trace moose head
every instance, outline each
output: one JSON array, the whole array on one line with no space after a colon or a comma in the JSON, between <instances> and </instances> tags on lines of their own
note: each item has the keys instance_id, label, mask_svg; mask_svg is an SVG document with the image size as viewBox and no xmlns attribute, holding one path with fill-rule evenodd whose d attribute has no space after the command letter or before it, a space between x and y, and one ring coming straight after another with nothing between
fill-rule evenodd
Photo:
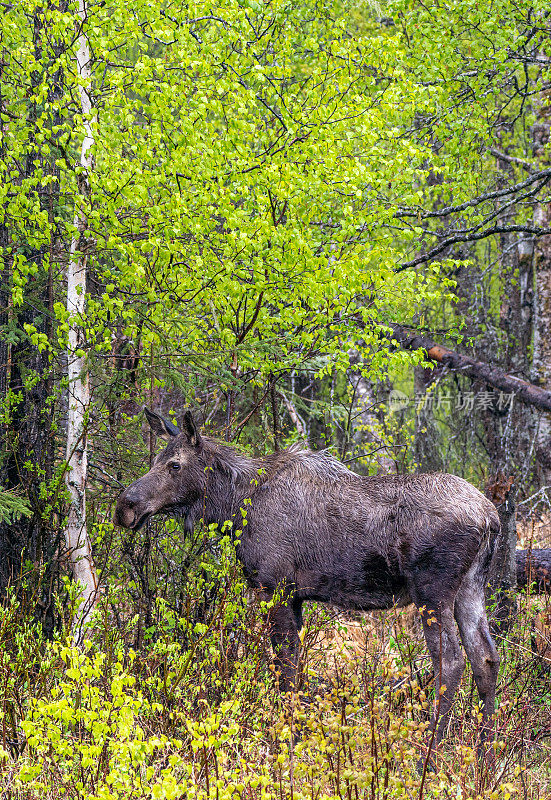
<instances>
[{"instance_id":1,"label":"moose head","mask_svg":"<svg viewBox=\"0 0 551 800\"><path fill-rule=\"evenodd\" d=\"M162 452L157 455L150 470L124 490L118 499L113 518L115 524L134 531L138 531L151 516L161 513L166 513L184 517L186 531L193 529L194 517L193 510L204 496L206 489L206 462L204 456L203 440L197 428L190 410L185 412L182 423L182 430L163 417L145 408L145 413L150 426L156 434L168 440L168 444Z\"/></svg>"}]
</instances>

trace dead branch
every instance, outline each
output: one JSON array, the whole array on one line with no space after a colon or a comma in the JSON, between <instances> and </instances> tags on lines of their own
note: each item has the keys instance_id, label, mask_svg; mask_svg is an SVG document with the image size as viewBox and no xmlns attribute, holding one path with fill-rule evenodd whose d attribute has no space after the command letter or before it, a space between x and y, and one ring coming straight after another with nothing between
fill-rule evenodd
<instances>
[{"instance_id":1,"label":"dead branch","mask_svg":"<svg viewBox=\"0 0 551 800\"><path fill-rule=\"evenodd\" d=\"M403 326L391 322L388 327L392 329L392 338L402 349L415 350L424 350L428 358L444 365L450 369L465 375L473 379L478 379L493 387L509 394L513 393L519 401L551 413L551 392L520 378L509 374L499 368L456 352L442 345L437 344L427 336L417 333L408 332Z\"/></svg>"}]
</instances>

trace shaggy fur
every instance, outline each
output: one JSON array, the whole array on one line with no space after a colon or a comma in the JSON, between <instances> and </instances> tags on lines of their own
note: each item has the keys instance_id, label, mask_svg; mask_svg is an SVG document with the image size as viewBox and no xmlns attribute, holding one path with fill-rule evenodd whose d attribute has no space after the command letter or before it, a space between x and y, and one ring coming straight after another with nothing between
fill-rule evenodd
<instances>
[{"instance_id":1,"label":"shaggy fur","mask_svg":"<svg viewBox=\"0 0 551 800\"><path fill-rule=\"evenodd\" d=\"M482 700L485 727L493 710L499 659L487 625L484 591L499 521L495 507L475 487L459 477L447 474L359 477L326 452L314 452L296 447L255 460L198 432L190 414L186 414L182 433L160 416L146 412L154 431L170 439L166 449L157 457L151 470L121 493L115 512L114 523L136 530L152 515L159 513L183 514L188 531L199 521L220 524L230 519L241 532L237 551L249 583L270 595L283 589L288 601L272 612L272 637L282 690L290 689L296 682L302 602L315 599L349 609L383 609L412 602L421 610L426 641L433 661L437 688L446 685L439 705L438 738L442 733L465 664L454 618Z\"/></svg>"}]
</instances>

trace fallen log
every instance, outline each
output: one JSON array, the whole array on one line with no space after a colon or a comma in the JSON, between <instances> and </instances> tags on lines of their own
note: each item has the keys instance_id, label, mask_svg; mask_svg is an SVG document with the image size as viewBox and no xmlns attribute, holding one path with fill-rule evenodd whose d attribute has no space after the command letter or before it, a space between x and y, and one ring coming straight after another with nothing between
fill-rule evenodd
<instances>
[{"instance_id":1,"label":"fallen log","mask_svg":"<svg viewBox=\"0 0 551 800\"><path fill-rule=\"evenodd\" d=\"M519 401L547 412L551 411L551 392L527 381L505 372L501 369L484 362L481 362L436 343L429 337L415 332L411 332L402 326L394 323L389 323L388 327L392 329L392 337L403 349L416 350L424 350L429 358L473 379L481 380L487 384L506 393L514 394Z\"/></svg>"},{"instance_id":2,"label":"fallen log","mask_svg":"<svg viewBox=\"0 0 551 800\"><path fill-rule=\"evenodd\" d=\"M540 594L551 594L551 549L533 549L531 550L516 550L517 581L517 588L526 590L529 585L531 593Z\"/></svg>"}]
</instances>

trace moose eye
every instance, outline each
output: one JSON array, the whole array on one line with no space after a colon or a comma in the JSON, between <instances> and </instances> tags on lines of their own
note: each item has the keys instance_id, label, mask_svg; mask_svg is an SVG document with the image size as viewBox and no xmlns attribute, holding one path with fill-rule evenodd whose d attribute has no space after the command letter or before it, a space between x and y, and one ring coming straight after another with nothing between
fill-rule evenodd
<instances>
[{"instance_id":1,"label":"moose eye","mask_svg":"<svg viewBox=\"0 0 551 800\"><path fill-rule=\"evenodd\" d=\"M175 462L171 462L168 466L170 471L175 472L179 471L181 469L181 465L179 463Z\"/></svg>"}]
</instances>

